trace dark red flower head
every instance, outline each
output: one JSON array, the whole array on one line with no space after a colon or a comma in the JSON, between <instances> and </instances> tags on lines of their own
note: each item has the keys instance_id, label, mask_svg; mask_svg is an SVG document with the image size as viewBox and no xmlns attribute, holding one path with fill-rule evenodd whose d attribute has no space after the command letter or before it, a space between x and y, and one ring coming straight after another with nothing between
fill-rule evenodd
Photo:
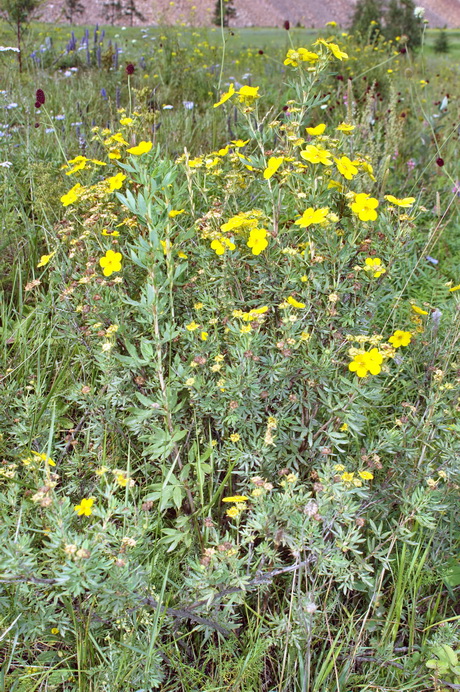
<instances>
[{"instance_id":1,"label":"dark red flower head","mask_svg":"<svg viewBox=\"0 0 460 692\"><path fill-rule=\"evenodd\" d=\"M39 107L45 103L45 95L43 90L41 89L37 89L36 91L36 107Z\"/></svg>"},{"instance_id":2,"label":"dark red flower head","mask_svg":"<svg viewBox=\"0 0 460 692\"><path fill-rule=\"evenodd\" d=\"M288 31L290 28L290 24L289 20L286 20L283 25L284 29Z\"/></svg>"},{"instance_id":3,"label":"dark red flower head","mask_svg":"<svg viewBox=\"0 0 460 692\"><path fill-rule=\"evenodd\" d=\"M436 163L439 167L443 167L444 166L444 162L443 158L439 157L436 159Z\"/></svg>"},{"instance_id":4,"label":"dark red flower head","mask_svg":"<svg viewBox=\"0 0 460 692\"><path fill-rule=\"evenodd\" d=\"M128 75L132 75L133 74L135 70L135 66L131 63L129 63L126 67L126 72Z\"/></svg>"}]
</instances>

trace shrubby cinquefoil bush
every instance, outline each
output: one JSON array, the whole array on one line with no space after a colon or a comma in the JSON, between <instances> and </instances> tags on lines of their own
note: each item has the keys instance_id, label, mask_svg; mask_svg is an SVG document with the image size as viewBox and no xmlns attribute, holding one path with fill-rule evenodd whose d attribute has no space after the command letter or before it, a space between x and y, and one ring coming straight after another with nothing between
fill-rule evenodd
<instances>
[{"instance_id":1,"label":"shrubby cinquefoil bush","mask_svg":"<svg viewBox=\"0 0 460 692\"><path fill-rule=\"evenodd\" d=\"M323 117L323 84L348 56L334 41L319 39L310 49L291 47L285 60L292 97L281 111L262 111L263 87L230 85L214 106L238 113L239 136L206 153L186 151L173 163L146 136L142 115L122 112L118 132L94 128L98 159L78 154L63 169L74 182L60 197L64 214L53 249L38 262L47 288L33 309L52 321L54 356L44 356L44 369L61 362L45 399L35 379L26 392L7 391L13 418L2 443L2 607L18 612L14 635L34 654L15 662L22 677L37 685L51 665L55 689L192 689L171 686L179 670L198 689L260 690L265 689L352 689L370 661L385 660L402 641L408 654L401 680L410 679L422 659L412 657L415 632L419 649L427 643L426 628L441 616L439 596L447 580L452 539L448 534L458 488L458 286L445 286L440 299L432 303L414 289L413 277L438 230L419 190L405 188L392 174L387 159L373 160L353 104L336 123ZM427 610L410 608L422 582L431 584ZM63 387L60 378L71 368L74 382ZM34 440L27 433L30 416L37 420ZM233 652L251 662L239 670ZM63 361L63 340L71 344ZM210 670L219 646L219 663Z\"/></svg>"}]
</instances>

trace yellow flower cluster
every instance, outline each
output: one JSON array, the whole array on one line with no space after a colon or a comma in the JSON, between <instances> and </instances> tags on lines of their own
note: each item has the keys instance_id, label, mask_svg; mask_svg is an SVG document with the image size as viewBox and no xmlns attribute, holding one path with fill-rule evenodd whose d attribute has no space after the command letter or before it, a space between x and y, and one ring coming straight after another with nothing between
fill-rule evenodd
<instances>
[{"instance_id":1,"label":"yellow flower cluster","mask_svg":"<svg viewBox=\"0 0 460 692\"><path fill-rule=\"evenodd\" d=\"M63 169L67 169L66 171L66 175L71 175L79 171L87 168L90 163L100 166L104 166L108 165L104 162L94 159L89 159L85 156L79 155L73 159L68 161L68 164L64 164Z\"/></svg>"},{"instance_id":2,"label":"yellow flower cluster","mask_svg":"<svg viewBox=\"0 0 460 692\"><path fill-rule=\"evenodd\" d=\"M357 475L361 478L356 478L354 472L343 472L340 477L343 482L348 485L351 485L355 487L362 487L362 480L372 480L374 476L370 471L363 470L365 471L359 471ZM337 465L335 470L343 470L343 465Z\"/></svg>"},{"instance_id":3,"label":"yellow flower cluster","mask_svg":"<svg viewBox=\"0 0 460 692\"><path fill-rule=\"evenodd\" d=\"M348 367L351 372L356 372L357 376L361 378L366 377L370 374L375 375L379 374L381 371L381 365L383 361L383 356L377 348L373 348L373 349L356 354Z\"/></svg>"},{"instance_id":4,"label":"yellow flower cluster","mask_svg":"<svg viewBox=\"0 0 460 692\"><path fill-rule=\"evenodd\" d=\"M385 358L394 358L397 348L404 347L410 344L412 339L411 332L400 330L396 330L388 340L388 344L380 344L382 338L379 334L372 337L368 337L364 335L356 336L347 335L347 340L356 341L362 344L366 343L379 344L379 348L375 347L367 351L354 349L350 349L349 353L352 359L348 367L351 372L356 372L357 376L361 378L366 378L369 374L376 375L380 373L382 364Z\"/></svg>"},{"instance_id":5,"label":"yellow flower cluster","mask_svg":"<svg viewBox=\"0 0 460 692\"><path fill-rule=\"evenodd\" d=\"M247 312L243 312L242 310L234 310L232 313L234 317L241 319L245 322L250 322L263 319L263 315L268 312L269 308L266 306L261 307L253 309Z\"/></svg>"}]
</instances>

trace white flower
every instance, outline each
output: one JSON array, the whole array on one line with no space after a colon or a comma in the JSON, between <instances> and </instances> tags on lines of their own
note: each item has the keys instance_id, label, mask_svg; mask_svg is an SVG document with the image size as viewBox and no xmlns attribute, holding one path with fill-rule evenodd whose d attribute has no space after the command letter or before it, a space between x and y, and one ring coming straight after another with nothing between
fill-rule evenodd
<instances>
[{"instance_id":1,"label":"white flower","mask_svg":"<svg viewBox=\"0 0 460 692\"><path fill-rule=\"evenodd\" d=\"M6 168L10 168L12 165L13 164L9 161L3 161L5 162L0 162L0 167Z\"/></svg>"},{"instance_id":2,"label":"white flower","mask_svg":"<svg viewBox=\"0 0 460 692\"><path fill-rule=\"evenodd\" d=\"M183 101L184 108L188 110L192 110L193 109L195 104L194 103L193 101L185 101L187 100Z\"/></svg>"},{"instance_id":3,"label":"white flower","mask_svg":"<svg viewBox=\"0 0 460 692\"><path fill-rule=\"evenodd\" d=\"M421 6L418 6L414 8L414 17L418 19L420 19L424 17L425 13L425 8Z\"/></svg>"},{"instance_id":4,"label":"white flower","mask_svg":"<svg viewBox=\"0 0 460 692\"><path fill-rule=\"evenodd\" d=\"M169 104L165 104L167 105L163 105L163 110L169 110L173 109L173 106Z\"/></svg>"},{"instance_id":5,"label":"white flower","mask_svg":"<svg viewBox=\"0 0 460 692\"><path fill-rule=\"evenodd\" d=\"M0 52L12 51L15 52L19 53L20 52L19 48L15 47L7 46L0 46Z\"/></svg>"}]
</instances>

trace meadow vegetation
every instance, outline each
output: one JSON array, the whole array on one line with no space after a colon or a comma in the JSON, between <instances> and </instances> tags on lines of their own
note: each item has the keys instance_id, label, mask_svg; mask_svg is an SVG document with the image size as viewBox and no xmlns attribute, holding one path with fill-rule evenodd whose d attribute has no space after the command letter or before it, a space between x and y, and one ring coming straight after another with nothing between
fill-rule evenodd
<instances>
[{"instance_id":1,"label":"meadow vegetation","mask_svg":"<svg viewBox=\"0 0 460 692\"><path fill-rule=\"evenodd\" d=\"M415 56L403 40L376 39L369 45L332 24L318 34L302 30L84 29L30 27L23 76L19 77L13 51L1 51L0 136L1 290L0 543L0 689L9 692L130 692L323 692L451 690L460 688L460 630L458 625L460 402L459 68L451 58L459 46L455 32L449 32L450 55L434 55L435 32L425 35L421 52Z\"/></svg>"}]
</instances>

